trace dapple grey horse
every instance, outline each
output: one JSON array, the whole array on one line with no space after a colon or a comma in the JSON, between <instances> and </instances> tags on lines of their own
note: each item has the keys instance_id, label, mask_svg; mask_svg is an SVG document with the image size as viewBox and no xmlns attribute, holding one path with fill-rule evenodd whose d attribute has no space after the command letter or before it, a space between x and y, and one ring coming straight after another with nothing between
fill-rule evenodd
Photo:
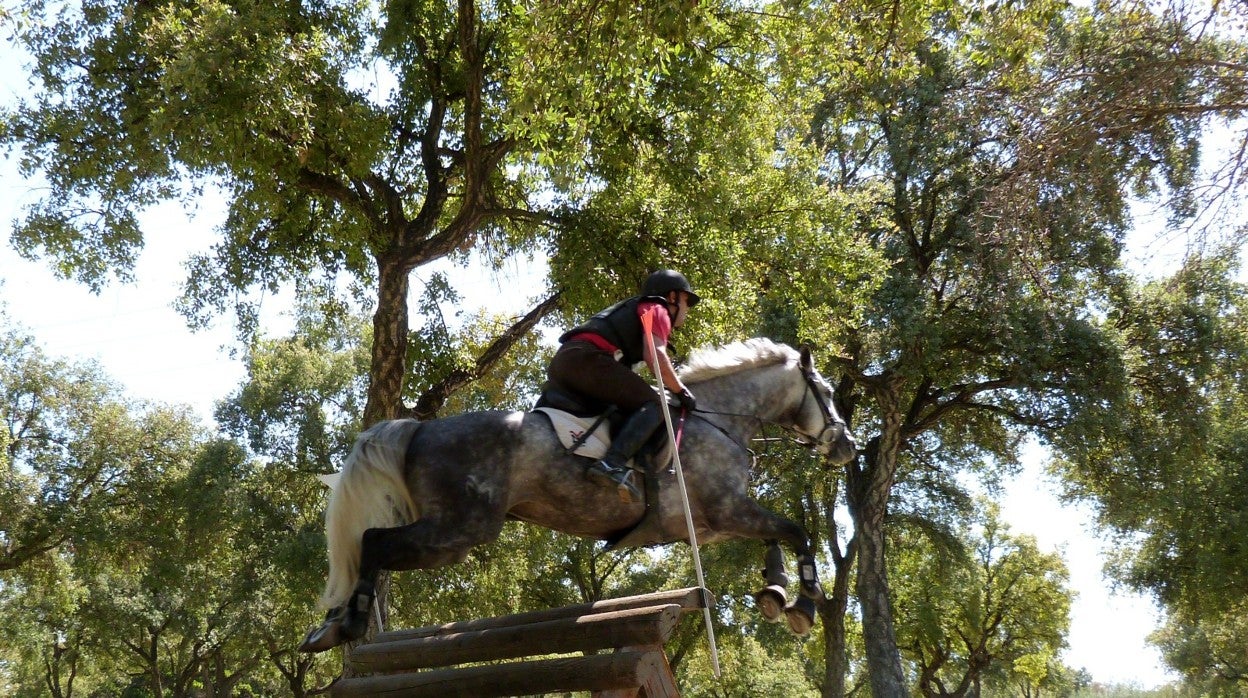
<instances>
[{"instance_id":1,"label":"dapple grey horse","mask_svg":"<svg viewBox=\"0 0 1248 698\"><path fill-rule=\"evenodd\" d=\"M323 625L310 632L299 649L309 652L322 651L365 635L379 571L430 568L462 561L472 547L495 540L509 517L574 535L640 546L688 539L683 507L674 474L661 468L657 503L622 502L614 488L604 488L583 477L587 459L566 453L546 416L536 412L484 411L421 422L400 420L378 423L360 435L331 494L326 520L330 574L321 602L329 611ZM764 574L768 585L756 598L767 620L777 620L784 609L784 587L787 582L778 541L787 542L797 554L801 594L786 614L794 631L805 634L814 622L814 599L822 597L809 536L800 526L761 507L750 495L750 467L754 457L746 446L765 422L783 426L837 465L857 455L854 438L834 407L830 386L814 367L810 353L762 338L694 352L680 374L698 397L699 410L682 419L680 454L697 540L709 543L734 537L769 541Z\"/></svg>"}]
</instances>

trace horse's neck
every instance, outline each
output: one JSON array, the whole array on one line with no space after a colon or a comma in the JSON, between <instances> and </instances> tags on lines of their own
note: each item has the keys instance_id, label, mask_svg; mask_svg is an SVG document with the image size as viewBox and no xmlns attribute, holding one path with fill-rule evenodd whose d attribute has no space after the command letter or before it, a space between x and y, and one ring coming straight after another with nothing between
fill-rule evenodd
<instances>
[{"instance_id":1,"label":"horse's neck","mask_svg":"<svg viewBox=\"0 0 1248 698\"><path fill-rule=\"evenodd\" d=\"M698 398L699 406L711 411L737 415L747 415L763 421L777 421L789 407L787 395L791 388L785 365L776 365L752 371L744 371L740 373L717 377L695 385L691 389ZM748 420L743 428L757 430L758 420Z\"/></svg>"}]
</instances>

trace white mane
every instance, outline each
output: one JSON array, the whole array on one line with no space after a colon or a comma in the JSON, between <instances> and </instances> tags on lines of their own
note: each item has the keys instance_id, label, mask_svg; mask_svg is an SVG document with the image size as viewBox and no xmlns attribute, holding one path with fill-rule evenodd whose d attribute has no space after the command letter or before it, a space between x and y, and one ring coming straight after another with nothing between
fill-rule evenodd
<instances>
[{"instance_id":1,"label":"white mane","mask_svg":"<svg viewBox=\"0 0 1248 698\"><path fill-rule=\"evenodd\" d=\"M703 348L693 351L686 363L678 372L683 382L697 382L755 367L793 361L799 359L799 353L793 348L766 338L755 338L718 347Z\"/></svg>"}]
</instances>

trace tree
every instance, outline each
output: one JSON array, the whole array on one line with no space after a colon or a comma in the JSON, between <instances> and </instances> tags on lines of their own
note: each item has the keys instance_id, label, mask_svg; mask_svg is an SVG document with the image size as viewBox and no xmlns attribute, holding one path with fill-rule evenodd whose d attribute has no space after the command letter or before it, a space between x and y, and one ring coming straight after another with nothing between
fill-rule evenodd
<instances>
[{"instance_id":1,"label":"tree","mask_svg":"<svg viewBox=\"0 0 1248 698\"><path fill-rule=\"evenodd\" d=\"M0 378L5 387L5 515L2 536L7 565L0 579L5 634L14 640L4 654L15 694L28 695L122 692L128 675L150 692L186 695L198 684L225 694L241 685L266 692L276 691L278 670L288 671L287 687L297 695L326 682L324 662L291 657L290 643L306 626L306 602L318 584L306 572L322 554L317 508L307 498L310 483L289 468L258 468L237 444L208 438L186 409L130 403L93 365L75 365L47 357L17 329L7 329Z\"/></svg>"},{"instance_id":2,"label":"tree","mask_svg":"<svg viewBox=\"0 0 1248 698\"><path fill-rule=\"evenodd\" d=\"M916 686L925 697L981 695L983 685L993 676L1020 677L1027 687L1038 686L1049 677L1050 663L1063 646L1068 627L1071 593L1067 587L1068 573L1058 555L1041 553L1031 537L1012 535L991 505L974 522L957 533L955 550L902 529L897 534L898 551L891 574L898 613L898 635L904 658L915 667Z\"/></svg>"},{"instance_id":3,"label":"tree","mask_svg":"<svg viewBox=\"0 0 1248 698\"><path fill-rule=\"evenodd\" d=\"M0 525L0 572L15 570L50 551L85 528L101 525L110 511L133 495L131 489L145 451L153 445L144 435L145 424L132 418L130 406L94 364L73 364L47 357L31 338L18 329L6 328L0 336L0 414L6 428L0 437L4 447L0 467L0 504L6 513Z\"/></svg>"},{"instance_id":4,"label":"tree","mask_svg":"<svg viewBox=\"0 0 1248 698\"><path fill-rule=\"evenodd\" d=\"M488 260L550 244L555 252L586 243L582 236L550 237L548 225L577 230L575 218L588 199L610 203L617 195L612 183L660 176L669 159L660 150L686 146L684 158L707 181L726 181L719 193L741 189L733 174L750 171L739 156L717 163L702 158L707 113L731 69L718 67L718 42L753 38L724 22L721 8L583 3L532 6L472 2L263 7L212 3L190 7L145 3L49 7L36 0L19 7L17 39L33 56L36 91L6 119L5 143L23 148L23 172L46 177L50 193L31 207L14 232L15 245L27 256L48 255L61 272L97 286L112 275L125 277L143 238L135 213L145 205L216 183L227 192L231 210L212 255L193 259L184 309L192 319L223 308L245 292L343 276L363 282L375 300L366 423L398 415L409 355L408 278L414 268L476 248ZM695 238L688 223L633 263L613 264L612 284L632 288L650 264ZM556 306L554 291L508 333L492 358ZM673 201L701 187L701 181L674 179ZM244 330L254 326L254 306L244 301L237 307ZM605 227L612 240L639 221L633 217ZM454 372L454 367L419 367L426 376ZM733 108L716 121L744 112L745 103L727 102ZM608 183L605 197L592 193L599 182ZM688 260L704 253L695 249L677 256ZM711 239L720 250L733 242ZM568 282L556 276L555 292Z\"/></svg>"},{"instance_id":5,"label":"tree","mask_svg":"<svg viewBox=\"0 0 1248 698\"><path fill-rule=\"evenodd\" d=\"M218 686L222 692L252 676L258 648L244 640L258 623L246 606L261 595L236 549L232 525L243 518L237 485L247 467L240 450L227 443L209 441L184 409L129 403L93 365L78 366L48 358L16 329L5 332L2 379L5 389L6 450L4 535L6 565L0 587L7 636L15 639L12 659L18 694L68 696L89 691L116 692L126 688L124 676L143 676L138 682L156 694L186 695L195 683Z\"/></svg>"},{"instance_id":6,"label":"tree","mask_svg":"<svg viewBox=\"0 0 1248 698\"><path fill-rule=\"evenodd\" d=\"M356 308L336 302L324 289L299 300L293 310L295 325L291 336L279 338L255 337L243 358L247 368L247 380L218 404L214 415L226 433L248 446L252 454L295 475L334 473L348 453L360 426L361 410L366 399L369 350L365 337L369 331L367 318Z\"/></svg>"},{"instance_id":7,"label":"tree","mask_svg":"<svg viewBox=\"0 0 1248 698\"><path fill-rule=\"evenodd\" d=\"M187 695L216 655L248 625L245 601L252 593L245 567L231 552L234 528L239 518L233 496L246 462L238 448L229 443L201 444L167 433L165 458L151 461L140 494L114 513L108 527L75 542L74 559L77 577L88 581L88 591L78 615L95 630L99 650L107 655L120 674L133 677L155 695ZM228 662L230 669L220 688L225 691L247 673L259 648L252 646Z\"/></svg>"},{"instance_id":8,"label":"tree","mask_svg":"<svg viewBox=\"0 0 1248 698\"><path fill-rule=\"evenodd\" d=\"M1050 438L1115 388L1104 379L1122 361L1118 336L1100 321L1117 301L1127 196L1168 187L1180 215L1196 200L1199 135L1212 118L1243 114L1243 47L1197 31L1180 11L1154 13L1129 5L895 3L882 11L873 3L634 5L595 2L525 5L462 2L258 7L222 4L23 5L17 36L35 58L36 92L5 119L4 142L22 148L24 172L45 176L51 188L20 223L14 240L26 255L49 255L64 273L95 284L125 272L142 240L135 213L149 203L215 183L229 192L231 206L218 247L193 263L185 308L192 318L220 309L252 289L357 281L373 312L363 424L404 413L400 398L413 399L422 417L453 406L456 390L485 376L557 304L577 316L633 289L648 267L674 265L715 291L688 330L690 343L740 337L762 315L789 338L833 349L841 410L867 439L862 459L846 467L844 483L795 494L808 523L824 522L828 551L843 544L832 523L838 492L845 492L856 536L832 554L839 575L855 563L865 649L875 695L900 695L904 682L890 602L886 526L897 488L926 488L926 472L970 469L989 478L1011 465L1019 436L1034 431ZM552 288L524 315L464 356L435 321L410 331L408 276L419 265L477 250L488 260L537 249L551 257ZM317 468L337 445L306 430L287 451L296 462ZM280 413L256 414L237 423L259 442L285 429ZM282 365L324 369L296 341L278 347ZM429 284L422 312L453 296L449 275ZM347 395L357 385L333 380L304 384L314 395ZM295 405L343 432L351 430L313 399ZM286 405L270 391L254 407Z\"/></svg>"},{"instance_id":9,"label":"tree","mask_svg":"<svg viewBox=\"0 0 1248 698\"><path fill-rule=\"evenodd\" d=\"M1248 552L1240 542L1248 532L1248 507L1239 483L1244 475L1248 376L1248 330L1242 317L1248 304L1248 287L1235 279L1237 250L1229 249L1190 259L1171 277L1124 287L1117 312L1107 319L1125 347L1113 377L1113 399L1087 405L1057 444L1063 459L1057 464L1067 478L1069 494L1093 503L1100 523L1124 538L1111 571L1130 587L1153 595L1170 616L1159 637L1168 662L1196 681L1215 677L1244 686L1244 661L1238 649L1244 628L1231 610L1248 598Z\"/></svg>"},{"instance_id":10,"label":"tree","mask_svg":"<svg viewBox=\"0 0 1248 698\"><path fill-rule=\"evenodd\" d=\"M20 696L50 695L59 698L89 693L102 683L97 661L90 649L94 641L92 631L75 616L84 594L83 585L72 575L65 555L45 554L25 564L19 571L6 574L0 584L0 629L9 640L0 651L0 685L7 695Z\"/></svg>"},{"instance_id":11,"label":"tree","mask_svg":"<svg viewBox=\"0 0 1248 698\"><path fill-rule=\"evenodd\" d=\"M937 7L913 3L895 5L882 23L867 5L826 8L825 36L851 48L823 75L827 93L812 111L811 139L827 152L825 172L830 187L867 193L877 205L861 212L865 233L891 265L861 316L842 323L839 398L861 435L871 433L861 458L846 468L846 491L857 538L857 581L873 694L900 695L904 690L887 570L886 528L892 493L911 478L915 462L940 463L943 469L1014 461L1018 438L1028 431L1051 439L1082 406L1104 397L1119 349L1112 331L1097 322L1120 282L1120 242L1128 227L1127 197L1166 186L1178 192L1195 192L1199 134L1214 113L1230 118L1242 114L1243 46L1191 31L1180 12L1149 13L1131 5L1104 4L1085 9L1054 4Z\"/></svg>"},{"instance_id":12,"label":"tree","mask_svg":"<svg viewBox=\"0 0 1248 698\"><path fill-rule=\"evenodd\" d=\"M1173 610L1161 628L1149 638L1160 648L1166 663L1181 673L1187 686L1203 695L1243 696L1248 693L1248 659L1243 648L1248 647L1248 628L1245 621L1245 602L1241 600L1218 612L1211 612L1195 617L1185 610Z\"/></svg>"}]
</instances>

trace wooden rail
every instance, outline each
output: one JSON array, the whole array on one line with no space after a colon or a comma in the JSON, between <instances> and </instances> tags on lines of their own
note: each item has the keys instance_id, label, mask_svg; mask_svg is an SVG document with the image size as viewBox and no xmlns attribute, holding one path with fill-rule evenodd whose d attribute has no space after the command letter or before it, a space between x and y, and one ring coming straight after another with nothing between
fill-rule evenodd
<instances>
[{"instance_id":1,"label":"wooden rail","mask_svg":"<svg viewBox=\"0 0 1248 698\"><path fill-rule=\"evenodd\" d=\"M405 696L419 697L469 696L481 698L589 690L599 698L676 698L678 693L663 646L685 613L699 610L712 601L706 590L695 587L491 618L477 619L379 634L373 642L355 647L348 661L359 676L340 680L331 687L333 696ZM568 653L582 653L566 657L531 659ZM458 666L478 662L499 662L485 665Z\"/></svg>"}]
</instances>

